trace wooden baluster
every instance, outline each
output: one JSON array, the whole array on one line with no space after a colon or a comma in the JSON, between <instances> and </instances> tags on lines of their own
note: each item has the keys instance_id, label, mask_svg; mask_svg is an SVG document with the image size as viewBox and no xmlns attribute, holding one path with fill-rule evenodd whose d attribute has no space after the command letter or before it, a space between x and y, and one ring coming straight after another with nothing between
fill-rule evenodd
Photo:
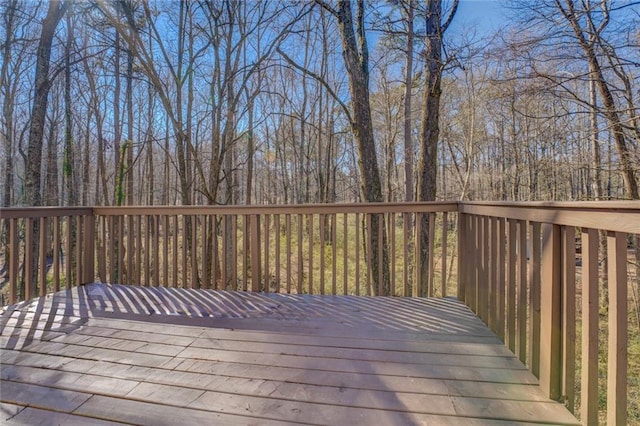
<instances>
[{"instance_id":1,"label":"wooden baluster","mask_svg":"<svg viewBox=\"0 0 640 426\"><path fill-rule=\"evenodd\" d=\"M575 264L576 258L575 235L575 227L563 226L561 230L562 250L562 352L562 372L563 376L562 381L563 388L561 393L564 395L565 403L570 412L574 413L575 391L575 350L576 328L576 288Z\"/></svg>"},{"instance_id":2,"label":"wooden baluster","mask_svg":"<svg viewBox=\"0 0 640 426\"><path fill-rule=\"evenodd\" d=\"M383 254L384 246L383 248L384 236L384 214L378 214L377 217L378 217L377 242L377 251L378 255L376 260L378 264L378 289L376 293L378 295L384 295L384 264L383 266L384 258Z\"/></svg>"},{"instance_id":3,"label":"wooden baluster","mask_svg":"<svg viewBox=\"0 0 640 426\"><path fill-rule=\"evenodd\" d=\"M435 213L431 212L428 214L429 228L429 238L428 261L428 274L427 293L428 297L433 297L435 294L434 283L435 285L435 268L434 264L435 240Z\"/></svg>"},{"instance_id":4,"label":"wooden baluster","mask_svg":"<svg viewBox=\"0 0 640 426\"><path fill-rule=\"evenodd\" d=\"M332 294L336 296L337 290L337 228L337 218L335 213L331 215L331 236L332 242L331 241L332 252Z\"/></svg>"},{"instance_id":5,"label":"wooden baluster","mask_svg":"<svg viewBox=\"0 0 640 426\"><path fill-rule=\"evenodd\" d=\"M355 212L355 238L354 242L355 246L355 287L356 295L360 295L360 242L359 237L360 239L359 233L360 227L359 218L359 214Z\"/></svg>"},{"instance_id":6,"label":"wooden baluster","mask_svg":"<svg viewBox=\"0 0 640 426\"><path fill-rule=\"evenodd\" d=\"M505 336L506 288L506 220L503 218L499 218L498 221L497 250L497 279L498 283L497 326L497 334L500 339L504 341Z\"/></svg>"},{"instance_id":7,"label":"wooden baluster","mask_svg":"<svg viewBox=\"0 0 640 426\"><path fill-rule=\"evenodd\" d=\"M447 212L443 212L442 217L442 243L441 282L441 293L442 297L447 297L447 268L448 234L448 217Z\"/></svg>"},{"instance_id":8,"label":"wooden baluster","mask_svg":"<svg viewBox=\"0 0 640 426\"><path fill-rule=\"evenodd\" d=\"M475 215L471 217L472 241L472 255L470 259L472 266L471 274L472 278L471 282L472 284L472 301L471 308L473 312L477 314L478 310L478 299L479 295L478 291L479 281L479 266L481 251L480 253L479 226L479 217Z\"/></svg>"},{"instance_id":9,"label":"wooden baluster","mask_svg":"<svg viewBox=\"0 0 640 426\"><path fill-rule=\"evenodd\" d=\"M44 297L47 293L47 245L48 221L46 217L39 218L39 257L38 280L39 295Z\"/></svg>"},{"instance_id":10,"label":"wooden baluster","mask_svg":"<svg viewBox=\"0 0 640 426\"><path fill-rule=\"evenodd\" d=\"M251 216L250 226L251 230L251 262L252 270L251 291L256 292L260 291L261 264L260 247L260 215L256 214Z\"/></svg>"},{"instance_id":11,"label":"wooden baluster","mask_svg":"<svg viewBox=\"0 0 640 426\"><path fill-rule=\"evenodd\" d=\"M275 292L278 293L280 292L281 266L281 255L280 251L281 247L280 216L279 214L274 214L274 221L275 253Z\"/></svg>"},{"instance_id":12,"label":"wooden baluster","mask_svg":"<svg viewBox=\"0 0 640 426\"><path fill-rule=\"evenodd\" d=\"M410 251L409 249L410 241L410 234L409 227L412 217L411 213L405 213L403 216L403 258L404 262L403 275L403 291L402 295L407 298L410 294L410 290L409 286L410 282L410 267L411 267L409 255Z\"/></svg>"},{"instance_id":13,"label":"wooden baluster","mask_svg":"<svg viewBox=\"0 0 640 426\"><path fill-rule=\"evenodd\" d=\"M309 248L308 271L308 293L313 295L313 261L314 245L313 214L309 214L307 217L307 227L309 238Z\"/></svg>"},{"instance_id":14,"label":"wooden baluster","mask_svg":"<svg viewBox=\"0 0 640 426\"><path fill-rule=\"evenodd\" d=\"M52 219L54 220L53 227L53 276L54 292L58 292L60 289L60 216L56 216ZM105 277L101 270L101 278ZM102 255L99 259L103 259Z\"/></svg>"},{"instance_id":15,"label":"wooden baluster","mask_svg":"<svg viewBox=\"0 0 640 426\"><path fill-rule=\"evenodd\" d=\"M390 253L389 257L390 265L390 295L394 296L398 294L396 290L396 239L395 218L395 214L390 212L387 216L388 232L390 235L389 239L390 241Z\"/></svg>"},{"instance_id":16,"label":"wooden baluster","mask_svg":"<svg viewBox=\"0 0 640 426\"><path fill-rule=\"evenodd\" d=\"M85 216L84 243L83 242L84 250L84 272L85 276L84 283L93 283L95 280L95 268L96 262L95 255L96 251L95 247L96 235L96 227L95 216L89 215Z\"/></svg>"},{"instance_id":17,"label":"wooden baluster","mask_svg":"<svg viewBox=\"0 0 640 426\"><path fill-rule=\"evenodd\" d=\"M209 275L210 269L209 265L208 244L207 245L210 216L206 215L201 215L201 237L200 239L202 247L201 248L201 257L202 281L202 288L207 289L211 288L211 284L209 279Z\"/></svg>"},{"instance_id":18,"label":"wooden baluster","mask_svg":"<svg viewBox=\"0 0 640 426\"><path fill-rule=\"evenodd\" d=\"M365 294L368 296L372 295L372 291L371 291L373 283L372 270L372 263L373 259L372 254L372 239L372 217L371 213L366 214L366 260L366 290Z\"/></svg>"},{"instance_id":19,"label":"wooden baluster","mask_svg":"<svg viewBox=\"0 0 640 426\"><path fill-rule=\"evenodd\" d=\"M598 420L598 317L599 313L598 276L598 231L594 229L583 229L582 236L582 359L581 382L581 420L583 425L598 425Z\"/></svg>"},{"instance_id":20,"label":"wooden baluster","mask_svg":"<svg viewBox=\"0 0 640 426\"><path fill-rule=\"evenodd\" d=\"M550 399L557 400L561 397L562 383L562 345L561 332L562 320L561 311L562 307L561 252L560 225L543 224L541 264L542 268L541 274L542 282L540 292L540 341L539 370L540 386ZM532 244L537 244L537 240L533 239Z\"/></svg>"},{"instance_id":21,"label":"wooden baluster","mask_svg":"<svg viewBox=\"0 0 640 426\"><path fill-rule=\"evenodd\" d=\"M468 282L467 271L467 263L462 259L466 259L467 245L467 215L463 213L459 213L457 217L457 292L457 296L463 303L468 304L468 297L466 287Z\"/></svg>"},{"instance_id":22,"label":"wooden baluster","mask_svg":"<svg viewBox=\"0 0 640 426\"><path fill-rule=\"evenodd\" d=\"M297 264L298 273L297 290L297 294L303 294L303 273L304 269L303 256L303 215L298 213L297 218L297 251L298 255Z\"/></svg>"},{"instance_id":23,"label":"wooden baluster","mask_svg":"<svg viewBox=\"0 0 640 426\"><path fill-rule=\"evenodd\" d=\"M162 227L159 215L153 215L153 277L153 285L157 286L161 285L160 274L161 269L160 264L160 228Z\"/></svg>"},{"instance_id":24,"label":"wooden baluster","mask_svg":"<svg viewBox=\"0 0 640 426\"><path fill-rule=\"evenodd\" d=\"M151 247L150 238L151 240L150 231L152 217L148 215L139 216L139 221L144 223L144 229L143 233L138 237L142 247L142 243L144 240L144 247L140 250L144 252L144 282L138 284L141 285L147 286L151 285L151 270L150 266L151 258ZM186 233L185 236L186 239Z\"/></svg>"},{"instance_id":25,"label":"wooden baluster","mask_svg":"<svg viewBox=\"0 0 640 426\"><path fill-rule=\"evenodd\" d=\"M179 287L178 280L178 244L179 224L179 219L177 214L173 217L172 238L173 242L172 243L172 280L171 287Z\"/></svg>"},{"instance_id":26,"label":"wooden baluster","mask_svg":"<svg viewBox=\"0 0 640 426\"><path fill-rule=\"evenodd\" d=\"M115 217L110 215L108 217L109 239L108 237L109 269L109 283L115 283L116 266L115 257L115 235L116 221ZM67 218L67 226L69 226L69 218Z\"/></svg>"},{"instance_id":27,"label":"wooden baluster","mask_svg":"<svg viewBox=\"0 0 640 426\"><path fill-rule=\"evenodd\" d=\"M483 281L482 290L482 313L481 317L487 326L490 323L489 318L490 314L489 309L489 303L491 295L490 272L490 243L491 239L490 230L490 222L491 218L487 216L482 216L482 277Z\"/></svg>"},{"instance_id":28,"label":"wooden baluster","mask_svg":"<svg viewBox=\"0 0 640 426\"><path fill-rule=\"evenodd\" d=\"M319 218L319 223L320 245L320 294L323 295L325 294L325 240L325 225L326 215L320 213Z\"/></svg>"},{"instance_id":29,"label":"wooden baluster","mask_svg":"<svg viewBox=\"0 0 640 426\"><path fill-rule=\"evenodd\" d=\"M85 229L85 220L84 216L77 216L77 227L75 241L75 247L76 251L75 256L75 286L82 284L83 276L84 272L83 267L84 266L83 259L83 254L84 246L83 248Z\"/></svg>"},{"instance_id":30,"label":"wooden baluster","mask_svg":"<svg viewBox=\"0 0 640 426\"><path fill-rule=\"evenodd\" d=\"M24 287L25 300L29 300L35 296L35 290L33 286L33 277L31 268L33 253L33 247L32 245L34 221L31 217L25 220L25 249L24 272Z\"/></svg>"},{"instance_id":31,"label":"wooden baluster","mask_svg":"<svg viewBox=\"0 0 640 426\"><path fill-rule=\"evenodd\" d=\"M531 259L529 296L530 310L530 324L529 345L529 368L536 377L540 377L540 343L541 297L541 224L534 221L531 225Z\"/></svg>"},{"instance_id":32,"label":"wooden baluster","mask_svg":"<svg viewBox=\"0 0 640 426\"><path fill-rule=\"evenodd\" d=\"M292 242L291 244L292 232L291 215L287 214L285 218L286 226L286 266L287 270L286 285L286 293L289 294L291 293L292 284L291 275L291 269L292 263L291 258Z\"/></svg>"},{"instance_id":33,"label":"wooden baluster","mask_svg":"<svg viewBox=\"0 0 640 426\"><path fill-rule=\"evenodd\" d=\"M348 233L348 214L344 212L343 217L343 294L347 295L349 290L348 279L348 240L349 242ZM357 240L356 243L357 246Z\"/></svg>"},{"instance_id":34,"label":"wooden baluster","mask_svg":"<svg viewBox=\"0 0 640 426\"><path fill-rule=\"evenodd\" d=\"M619 232L609 232L607 238L607 252L609 260L608 269L609 312L608 321L608 362L607 385L607 425L626 425L627 421L627 348L628 336L627 329L628 325L627 310L628 299L627 292L627 234Z\"/></svg>"},{"instance_id":35,"label":"wooden baluster","mask_svg":"<svg viewBox=\"0 0 640 426\"><path fill-rule=\"evenodd\" d=\"M125 253L124 244L124 239L125 233L124 231L125 217L123 216L119 218L118 223L118 273L119 283L126 283L125 279L125 266L124 257Z\"/></svg>"},{"instance_id":36,"label":"wooden baluster","mask_svg":"<svg viewBox=\"0 0 640 426\"><path fill-rule=\"evenodd\" d=\"M14 304L18 302L19 297L18 290L19 260L19 241L17 229L18 227L18 219L12 218L9 223L10 240L10 249L9 253L10 257L9 270L9 303Z\"/></svg>"},{"instance_id":37,"label":"wooden baluster","mask_svg":"<svg viewBox=\"0 0 640 426\"><path fill-rule=\"evenodd\" d=\"M212 289L220 289L218 282L218 278L217 274L218 270L218 237L217 216L212 214L211 219L211 245L210 249L211 253L211 273ZM245 279L242 290L247 291L247 284ZM245 242L248 237L248 233L245 231L243 238ZM247 267L245 264L245 277L247 273ZM245 216L244 220L247 221L247 216Z\"/></svg>"},{"instance_id":38,"label":"wooden baluster","mask_svg":"<svg viewBox=\"0 0 640 426\"><path fill-rule=\"evenodd\" d=\"M416 213L416 216L414 238L415 245L414 250L414 276L415 276L413 285L412 294L413 297L422 297L422 279L421 256L421 246L422 241L421 237L422 231L422 213Z\"/></svg>"},{"instance_id":39,"label":"wooden baluster","mask_svg":"<svg viewBox=\"0 0 640 426\"><path fill-rule=\"evenodd\" d=\"M264 217L264 274L264 285L263 292L269 292L270 283L271 279L270 274L270 220L270 214L265 214Z\"/></svg>"},{"instance_id":40,"label":"wooden baluster","mask_svg":"<svg viewBox=\"0 0 640 426\"><path fill-rule=\"evenodd\" d=\"M188 273L188 251L187 253L188 243L187 237L188 221L189 223L188 216L184 215L182 217L182 233L181 231L182 239L182 254L181 262L182 266L182 288L189 288Z\"/></svg>"},{"instance_id":41,"label":"wooden baluster","mask_svg":"<svg viewBox=\"0 0 640 426\"><path fill-rule=\"evenodd\" d=\"M169 224L169 217L166 212L163 216L163 233L162 240L163 254L162 258L163 270L163 274L162 285L167 288L169 284L169 266L168 268L169 262L168 256L169 240L168 236Z\"/></svg>"},{"instance_id":42,"label":"wooden baluster","mask_svg":"<svg viewBox=\"0 0 640 426\"><path fill-rule=\"evenodd\" d=\"M489 302L489 324L491 330L498 334L498 315L499 317L498 306L499 293L498 286L498 266L497 262L498 256L498 244L499 240L498 231L498 219L492 216L489 220L489 256L488 260L489 276L490 299Z\"/></svg>"},{"instance_id":43,"label":"wooden baluster","mask_svg":"<svg viewBox=\"0 0 640 426\"><path fill-rule=\"evenodd\" d=\"M147 215L136 215L134 218L134 227L131 231L129 237L135 240L136 261L135 264L135 271L132 271L131 275L136 284L136 285L143 286L148 282L147 270L149 266L148 247L148 242L149 236L148 234Z\"/></svg>"},{"instance_id":44,"label":"wooden baluster","mask_svg":"<svg viewBox=\"0 0 640 426\"><path fill-rule=\"evenodd\" d=\"M249 215L243 215L243 254L242 258L243 260L242 285L243 291L247 291L248 287L249 260L250 240L249 227L250 217Z\"/></svg>"},{"instance_id":45,"label":"wooden baluster","mask_svg":"<svg viewBox=\"0 0 640 426\"><path fill-rule=\"evenodd\" d=\"M509 218L508 223L507 254L508 258L507 263L508 270L507 277L507 343L509 348L514 354L516 351L516 276L517 256L516 252L517 236L517 224L515 220Z\"/></svg>"},{"instance_id":46,"label":"wooden baluster","mask_svg":"<svg viewBox=\"0 0 640 426\"><path fill-rule=\"evenodd\" d=\"M521 362L525 363L527 355L527 276L527 226L526 221L518 220L517 225L518 238L517 241L518 246L517 250L518 254L517 259L518 264L517 267L518 274L517 279L517 291L518 295L517 312L517 338L518 356ZM539 247L539 230L535 240L532 233L532 251L535 242L537 242L535 247ZM533 267L532 265L531 272L538 277L539 266ZM539 288L539 284L537 287L532 287L532 289ZM531 282L536 281L532 277ZM536 259L540 259L537 255ZM539 277L536 282L539 282Z\"/></svg>"},{"instance_id":47,"label":"wooden baluster","mask_svg":"<svg viewBox=\"0 0 640 426\"><path fill-rule=\"evenodd\" d=\"M191 248L190 252L191 260L191 271L190 284L189 288L194 289L200 288L200 284L199 280L200 278L198 265L197 252L197 243L198 239L197 236L198 216L194 215L191 218ZM237 263L235 261L233 264L235 268Z\"/></svg>"}]
</instances>

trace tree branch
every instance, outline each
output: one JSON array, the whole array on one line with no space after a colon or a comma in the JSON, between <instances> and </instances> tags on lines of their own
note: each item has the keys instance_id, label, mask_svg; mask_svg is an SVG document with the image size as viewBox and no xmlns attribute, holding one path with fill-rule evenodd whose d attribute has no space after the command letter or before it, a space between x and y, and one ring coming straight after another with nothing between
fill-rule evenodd
<instances>
[{"instance_id":1,"label":"tree branch","mask_svg":"<svg viewBox=\"0 0 640 426\"><path fill-rule=\"evenodd\" d=\"M351 116L351 114L347 106L337 95L329 85L322 77L315 73L301 66L288 56L278 47L276 50L285 60L287 63L304 74L311 77L323 85L328 92L340 105L344 111L346 116L350 123L354 122Z\"/></svg>"}]
</instances>

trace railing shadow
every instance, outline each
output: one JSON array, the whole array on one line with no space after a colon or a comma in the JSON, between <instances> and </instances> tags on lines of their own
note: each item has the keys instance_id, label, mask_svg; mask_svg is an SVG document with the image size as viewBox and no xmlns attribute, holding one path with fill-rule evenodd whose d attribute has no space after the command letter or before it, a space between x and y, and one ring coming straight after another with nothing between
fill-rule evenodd
<instances>
[{"instance_id":1,"label":"railing shadow","mask_svg":"<svg viewBox=\"0 0 640 426\"><path fill-rule=\"evenodd\" d=\"M45 342L83 327L90 327L92 318L128 320L175 325L288 334L294 339L304 338L303 349L323 347L329 338L378 339L395 341L394 352L412 352L409 342L426 335L435 340L445 336L456 336L463 342L479 338L501 344L464 305L453 299L422 299L379 297L274 294L99 284L90 284L12 306L0 318L1 349L19 351L39 342ZM319 373L334 374L351 371L367 377L381 392L361 396L355 388L348 390L349 404L364 408L391 407L388 412L380 411L381 420L392 422L411 423L415 421L410 409L385 381L385 370L382 361L349 352L351 355L310 355L300 356L296 366L281 366L301 370L297 378L298 382L312 384ZM419 378L425 366L423 360L395 365ZM279 343L273 343L271 348L265 350L273 356L289 356ZM347 421L339 414L333 414L332 421ZM289 419L302 422L302 417ZM307 402L303 397L299 402ZM317 402L312 398L308 402Z\"/></svg>"}]
</instances>

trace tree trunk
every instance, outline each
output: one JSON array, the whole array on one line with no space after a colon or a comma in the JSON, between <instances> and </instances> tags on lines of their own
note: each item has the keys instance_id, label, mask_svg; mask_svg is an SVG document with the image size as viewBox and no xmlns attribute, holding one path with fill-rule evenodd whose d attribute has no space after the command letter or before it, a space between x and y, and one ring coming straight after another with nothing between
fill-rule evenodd
<instances>
[{"instance_id":1,"label":"tree trunk","mask_svg":"<svg viewBox=\"0 0 640 426\"><path fill-rule=\"evenodd\" d=\"M338 4L337 17L341 35L343 50L343 56L348 75L353 114L351 121L351 128L358 146L358 166L361 178L361 192L365 201L370 202L383 202L380 175L374 140L369 95L369 82L368 49L364 26L364 0L357 0L357 14L356 21L357 39L355 32L350 0L341 0ZM370 234L371 250L372 294L387 295L391 294L389 271L388 252L384 222L382 224L382 233L380 229L379 221L384 220L382 215L372 215ZM378 270L381 263L383 270ZM378 262L381 255L382 262ZM383 247L381 252L379 246Z\"/></svg>"},{"instance_id":2,"label":"tree trunk","mask_svg":"<svg viewBox=\"0 0 640 426\"><path fill-rule=\"evenodd\" d=\"M75 181L75 160L74 156L75 150L74 144L72 102L71 89L71 55L74 33L73 29L74 25L71 11L66 14L66 24L67 36L64 51L65 55L64 80L64 100L65 106L64 110L65 128L64 152L62 173L64 184L67 194L67 205L75 207L78 203L78 192L77 185Z\"/></svg>"},{"instance_id":3,"label":"tree trunk","mask_svg":"<svg viewBox=\"0 0 640 426\"><path fill-rule=\"evenodd\" d=\"M2 105L5 137L5 156L3 160L5 163L5 173L3 187L3 194L2 207L9 207L13 205L14 199L13 195L14 189L14 167L13 163L14 147L14 143L13 139L14 133L13 113L14 97L10 92L9 72L12 53L12 46L15 35L14 33L16 14L18 10L18 0L5 1L5 10L3 16L3 24L5 25L6 37L3 45L2 64L0 68L0 93L4 94ZM10 222L6 221L6 231L8 236Z\"/></svg>"},{"instance_id":4,"label":"tree trunk","mask_svg":"<svg viewBox=\"0 0 640 426\"><path fill-rule=\"evenodd\" d=\"M455 1L446 23L442 24L442 5L440 0L427 0L427 13L425 47L425 66L424 70L425 80L420 138L421 143L418 166L418 201L432 201L436 200L437 174L437 151L439 136L439 123L441 88L441 79L443 67L442 52L443 35L456 12L458 1ZM430 244L429 215L421 215L420 252L417 259L419 271L417 284L418 296L425 296L432 291L428 287L429 267L428 263Z\"/></svg>"},{"instance_id":5,"label":"tree trunk","mask_svg":"<svg viewBox=\"0 0 640 426\"><path fill-rule=\"evenodd\" d=\"M625 188L626 196L631 199L640 199L640 194L634 168L634 164L627 143L624 132L624 128L609 85L606 80L595 50L594 42L589 42L586 38L575 11L573 0L566 0L566 10L558 4L565 18L569 23L573 30L575 35L589 65L590 73L590 78L594 79L596 83L602 99L604 114L609 124L614 140L617 152L619 156Z\"/></svg>"},{"instance_id":6,"label":"tree trunk","mask_svg":"<svg viewBox=\"0 0 640 426\"><path fill-rule=\"evenodd\" d=\"M49 4L47 14L42 24L42 31L37 52L35 79L35 90L30 121L28 149L25 176L25 187L26 205L31 206L38 206L42 205L41 186L41 175L43 136L48 100L48 96L52 83L49 77L49 71L52 42L57 25L62 18L66 9L66 5L57 0L52 0ZM35 284L37 280L39 224L39 220L33 220L33 226L32 239L26 244L31 244L32 255L30 264L25 266L25 272L31 276L31 282ZM36 295L36 288L31 288L29 293ZM47 283L39 283L41 287ZM21 293L20 298L25 296Z\"/></svg>"},{"instance_id":7,"label":"tree trunk","mask_svg":"<svg viewBox=\"0 0 640 426\"><path fill-rule=\"evenodd\" d=\"M63 16L67 5L59 0L50 0L47 14L42 24L42 31L38 46L35 76L35 90L30 121L27 160L25 178L25 188L26 204L30 206L41 206L41 172L43 136L48 100L48 96L52 83L49 78L50 59L52 42L56 27Z\"/></svg>"},{"instance_id":8,"label":"tree trunk","mask_svg":"<svg viewBox=\"0 0 640 426\"><path fill-rule=\"evenodd\" d=\"M413 74L414 27L414 0L409 0L406 11L407 27L407 37L405 70L404 95L404 160L405 182L405 201L410 202L414 200L414 173L413 169L414 157L414 148L412 136L412 96ZM408 224L409 230L413 229L411 220Z\"/></svg>"}]
</instances>

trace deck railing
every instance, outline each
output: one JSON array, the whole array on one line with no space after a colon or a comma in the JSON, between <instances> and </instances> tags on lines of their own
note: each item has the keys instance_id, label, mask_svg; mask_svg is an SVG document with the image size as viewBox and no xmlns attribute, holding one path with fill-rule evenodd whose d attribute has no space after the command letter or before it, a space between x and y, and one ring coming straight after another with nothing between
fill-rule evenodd
<instances>
[{"instance_id":1,"label":"deck railing","mask_svg":"<svg viewBox=\"0 0 640 426\"><path fill-rule=\"evenodd\" d=\"M367 295L382 294L383 271L388 275L392 295L417 295L410 250L414 247L412 225L421 223L423 214L432 224L432 230L441 229L437 243L435 238L430 239L431 265L427 278L429 294L447 294L447 266L454 264L450 259L454 252L447 244L451 217L446 214L457 210L456 203L418 203L412 204L396 204L342 205L181 207L177 208L149 207L94 208L97 227L98 279L108 282L232 290L319 294L344 294ZM377 239L380 246L386 239L388 250L388 270L373 263L372 234L385 232L385 239ZM436 283L435 257L438 261L440 281ZM381 276L373 277L375 270Z\"/></svg>"},{"instance_id":2,"label":"deck railing","mask_svg":"<svg viewBox=\"0 0 640 426\"><path fill-rule=\"evenodd\" d=\"M628 264L637 261L630 248L637 243L640 232L640 202L608 202L597 203L461 203L459 207L460 297L505 343L540 380L540 385L551 399L562 400L572 412L579 403L582 424L599 424L599 360L607 376L606 395L606 420L611 425L627 424L628 277L630 270ZM580 381L580 400L576 401L576 380ZM603 308L608 310L608 317L601 318L600 312ZM606 342L606 355L598 347ZM603 339L599 332L604 328L607 338ZM576 378L577 360L581 375ZM604 244L598 244L602 233ZM582 343L580 348L575 348L578 340Z\"/></svg>"},{"instance_id":3,"label":"deck railing","mask_svg":"<svg viewBox=\"0 0 640 426\"><path fill-rule=\"evenodd\" d=\"M540 379L540 385L551 398L563 401L571 411L578 410L583 424L597 424L600 415L598 369L606 365L607 423L625 424L627 412L628 279L635 259L630 249L640 238L640 202L572 203L427 203L305 205L299 206L127 207L0 209L0 270L5 278L5 304L94 281L140 285L295 293L381 295L383 281L389 281L392 296L456 296L466 303ZM377 240L380 257L373 259L373 232L386 236ZM416 238L428 228L428 239Z\"/></svg>"},{"instance_id":4,"label":"deck railing","mask_svg":"<svg viewBox=\"0 0 640 426\"><path fill-rule=\"evenodd\" d=\"M95 226L93 208L76 207L60 208L43 207L41 208L16 208L0 209L0 265L2 289L1 305L11 304L37 296L93 281L95 277L95 252L94 248Z\"/></svg>"},{"instance_id":5,"label":"deck railing","mask_svg":"<svg viewBox=\"0 0 640 426\"><path fill-rule=\"evenodd\" d=\"M9 290L6 298L9 303L60 289L60 283L69 286L95 281L136 285L295 293L372 295L383 294L382 283L388 281L391 295L406 296L456 295L456 202L445 203L355 204L273 206L99 207L84 209L2 209L0 229L12 229L2 246L5 259L12 265L8 272ZM373 239L376 233L386 236L377 240L378 246L386 245L385 255L374 258ZM424 239L414 237L425 226L429 228L428 250L423 250ZM415 267L414 261L422 251L428 252L424 267ZM34 232L39 233L37 254L28 243ZM38 229L38 219L44 224Z\"/></svg>"}]
</instances>

